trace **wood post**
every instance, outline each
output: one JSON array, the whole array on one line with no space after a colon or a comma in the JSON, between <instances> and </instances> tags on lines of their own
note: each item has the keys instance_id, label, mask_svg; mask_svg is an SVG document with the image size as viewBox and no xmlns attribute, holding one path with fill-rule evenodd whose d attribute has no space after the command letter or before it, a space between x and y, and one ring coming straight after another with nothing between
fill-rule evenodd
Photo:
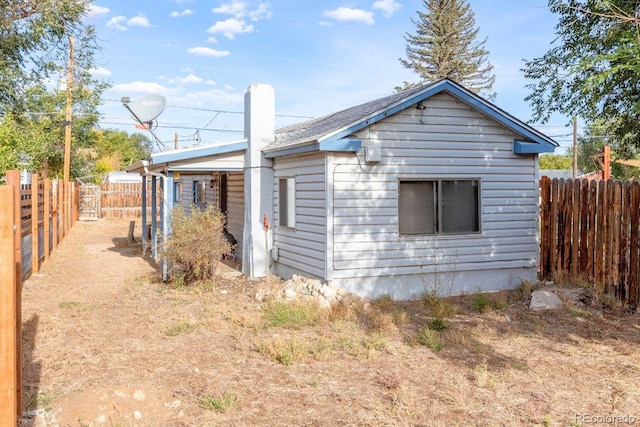
<instances>
[{"instance_id":1,"label":"wood post","mask_svg":"<svg viewBox=\"0 0 640 427\"><path fill-rule=\"evenodd\" d=\"M44 219L43 217L44 225L44 237L43 241L44 247L44 261L48 261L50 250L50 228L51 208L50 204L51 184L51 180L47 178L44 181L43 202L44 200Z\"/></svg>"},{"instance_id":2,"label":"wood post","mask_svg":"<svg viewBox=\"0 0 640 427\"><path fill-rule=\"evenodd\" d=\"M14 229L14 224L20 222L15 220L14 209L15 193L19 193L19 189L12 185L0 186L0 211L2 212L0 224L0 358L0 409L0 427L15 427L20 409L19 400L19 380L20 371L18 343L19 339L17 323L17 293L19 278L16 277L16 263L14 245L14 237L18 235Z\"/></svg>"},{"instance_id":3,"label":"wood post","mask_svg":"<svg viewBox=\"0 0 640 427\"><path fill-rule=\"evenodd\" d=\"M611 165L610 156L611 158L610 150L610 146L606 145L603 148L603 180L609 180L611 177Z\"/></svg>"},{"instance_id":4,"label":"wood post","mask_svg":"<svg viewBox=\"0 0 640 427\"><path fill-rule=\"evenodd\" d=\"M37 174L32 174L31 187L31 219L32 253L32 274L39 274L39 199L38 197L39 183Z\"/></svg>"},{"instance_id":5,"label":"wood post","mask_svg":"<svg viewBox=\"0 0 640 427\"><path fill-rule=\"evenodd\" d=\"M21 226L22 222L21 207L21 197L20 174L19 170L7 170L5 175L6 183L14 188L13 195L13 201L6 204L13 207L13 239L12 243L14 250L14 262L10 265L13 265L15 270L15 278L12 295L15 295L13 303L15 307L15 321L13 329L16 337L22 337L21 301L22 279L22 256L21 237L22 233ZM14 366L18 376L17 380L16 397L17 401L16 405L16 414L21 412L22 401L21 394L21 379L19 375L22 367L21 356L21 339L16 338L16 345L15 343L16 354ZM6 239L11 241L11 238Z\"/></svg>"},{"instance_id":6,"label":"wood post","mask_svg":"<svg viewBox=\"0 0 640 427\"><path fill-rule=\"evenodd\" d=\"M59 196L60 188L59 181L57 178L52 184L52 241L52 246L53 250L57 249L58 238L59 232Z\"/></svg>"},{"instance_id":7,"label":"wood post","mask_svg":"<svg viewBox=\"0 0 640 427\"><path fill-rule=\"evenodd\" d=\"M66 192L64 180L58 179L59 186L58 187L59 192L58 195L59 229L59 242L64 237L65 233L65 222L64 220L66 208L65 205L65 190Z\"/></svg>"}]
</instances>

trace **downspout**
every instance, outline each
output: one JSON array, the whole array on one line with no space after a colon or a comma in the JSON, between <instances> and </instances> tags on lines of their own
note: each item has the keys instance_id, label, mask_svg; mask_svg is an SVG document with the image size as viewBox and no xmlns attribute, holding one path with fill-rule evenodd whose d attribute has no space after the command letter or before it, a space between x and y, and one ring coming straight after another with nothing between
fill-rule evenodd
<instances>
[{"instance_id":1,"label":"downspout","mask_svg":"<svg viewBox=\"0 0 640 427\"><path fill-rule=\"evenodd\" d=\"M144 169L145 175L155 176L161 178L163 183L163 191L164 195L163 200L162 224L163 242L163 248L166 243L166 240L169 233L168 210L168 187L169 181L167 175L149 170L149 162L143 159L142 164ZM161 263L163 281L167 282L168 274L168 270L167 263L163 260ZM154 248L157 255L157 240L155 240L156 249ZM156 192L155 185L151 191ZM156 262L158 261L156 256Z\"/></svg>"}]
</instances>

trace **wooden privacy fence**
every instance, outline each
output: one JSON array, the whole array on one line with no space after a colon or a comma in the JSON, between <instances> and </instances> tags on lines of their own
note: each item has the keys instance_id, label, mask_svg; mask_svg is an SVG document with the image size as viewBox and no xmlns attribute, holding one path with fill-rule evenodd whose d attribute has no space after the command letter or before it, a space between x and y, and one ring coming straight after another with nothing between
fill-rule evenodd
<instances>
[{"instance_id":1,"label":"wooden privacy fence","mask_svg":"<svg viewBox=\"0 0 640 427\"><path fill-rule=\"evenodd\" d=\"M141 216L142 206L142 183L104 183L100 185L99 217L108 219L121 218L132 218ZM148 215L151 215L151 192L150 188L151 182L147 183L148 188L146 194L147 199L146 204L148 211ZM162 200L158 200L158 210ZM159 190L158 194L163 193Z\"/></svg>"},{"instance_id":2,"label":"wooden privacy fence","mask_svg":"<svg viewBox=\"0 0 640 427\"><path fill-rule=\"evenodd\" d=\"M37 175L32 175L31 184L21 184L19 171L11 170L6 172L6 186L0 187L0 427L16 425L22 411L21 392L21 332L22 328L21 303L22 281L32 274L38 273L41 262L47 260L50 254L64 238L77 219L77 184L47 179L39 180Z\"/></svg>"},{"instance_id":3,"label":"wooden privacy fence","mask_svg":"<svg viewBox=\"0 0 640 427\"><path fill-rule=\"evenodd\" d=\"M546 278L561 273L585 279L592 283L604 285L606 291L615 295L620 301L637 308L639 302L640 260L640 182L632 181L605 180L597 181L562 179L552 179L543 176L540 181L540 232L541 236L540 261L541 275Z\"/></svg>"}]
</instances>

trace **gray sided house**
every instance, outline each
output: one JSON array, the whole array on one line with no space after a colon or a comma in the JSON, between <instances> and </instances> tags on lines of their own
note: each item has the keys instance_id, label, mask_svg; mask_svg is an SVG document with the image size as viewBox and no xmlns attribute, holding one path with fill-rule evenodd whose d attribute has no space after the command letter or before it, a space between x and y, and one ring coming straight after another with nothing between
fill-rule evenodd
<instances>
[{"instance_id":1,"label":"gray sided house","mask_svg":"<svg viewBox=\"0 0 640 427\"><path fill-rule=\"evenodd\" d=\"M229 231L238 239L244 273L252 277L265 276L268 264L270 271L284 278L297 274L318 278L365 297L388 293L399 299L408 299L428 288L452 295L481 289L489 291L514 287L522 280L535 280L538 266L538 154L555 150L556 142L456 83L447 78L315 119L274 130L275 113L273 88L265 85L251 85L245 94L245 140L160 153L127 169L153 179L162 178L166 196L163 212L151 222L161 224L165 235L170 232L166 221L173 204L212 203L228 213ZM272 226L266 234L262 226L265 214Z\"/></svg>"}]
</instances>

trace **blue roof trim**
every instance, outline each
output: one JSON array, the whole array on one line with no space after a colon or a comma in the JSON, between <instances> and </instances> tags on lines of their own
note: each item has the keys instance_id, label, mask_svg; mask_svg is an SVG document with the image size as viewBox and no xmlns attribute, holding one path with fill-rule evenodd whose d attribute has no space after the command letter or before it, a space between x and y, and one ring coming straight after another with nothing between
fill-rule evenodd
<instances>
[{"instance_id":1,"label":"blue roof trim","mask_svg":"<svg viewBox=\"0 0 640 427\"><path fill-rule=\"evenodd\" d=\"M347 152L358 152L361 148L362 144L360 138L351 137L338 139L330 138L318 143L313 143L264 153L265 158L273 158L322 151Z\"/></svg>"},{"instance_id":2,"label":"blue roof trim","mask_svg":"<svg viewBox=\"0 0 640 427\"><path fill-rule=\"evenodd\" d=\"M551 146L546 146L542 144L526 141L514 140L514 154L531 154L550 153L554 152L555 147Z\"/></svg>"},{"instance_id":3,"label":"blue roof trim","mask_svg":"<svg viewBox=\"0 0 640 427\"><path fill-rule=\"evenodd\" d=\"M163 163L167 163L198 158L203 157L245 150L248 148L248 142L244 141L230 144L211 146L205 146L195 149L178 150L166 152L156 153L152 154L151 159L153 164Z\"/></svg>"},{"instance_id":4,"label":"blue roof trim","mask_svg":"<svg viewBox=\"0 0 640 427\"><path fill-rule=\"evenodd\" d=\"M448 79L444 79L408 98L404 101L379 113L359 121L337 133L326 137L328 139L341 139L361 130L366 127L413 105L432 96L442 92L446 92L466 103L506 126L513 131L522 135L527 138L532 140L532 143L539 144L551 151L541 151L544 152L551 152L557 147L549 138L549 140L526 125L518 123L517 119L511 117L504 112L500 111L497 107L493 107L476 95L464 89ZM325 138L320 138L319 142L321 143Z\"/></svg>"},{"instance_id":5,"label":"blue roof trim","mask_svg":"<svg viewBox=\"0 0 640 427\"><path fill-rule=\"evenodd\" d=\"M308 144L294 147L284 148L280 150L269 152L263 153L266 158L273 158L301 154L318 151L319 147L319 143L311 143L313 144Z\"/></svg>"},{"instance_id":6,"label":"blue roof trim","mask_svg":"<svg viewBox=\"0 0 640 427\"><path fill-rule=\"evenodd\" d=\"M361 140L355 137L347 137L338 139L334 137L319 141L319 151L336 151L357 152L361 149L362 145Z\"/></svg>"}]
</instances>

